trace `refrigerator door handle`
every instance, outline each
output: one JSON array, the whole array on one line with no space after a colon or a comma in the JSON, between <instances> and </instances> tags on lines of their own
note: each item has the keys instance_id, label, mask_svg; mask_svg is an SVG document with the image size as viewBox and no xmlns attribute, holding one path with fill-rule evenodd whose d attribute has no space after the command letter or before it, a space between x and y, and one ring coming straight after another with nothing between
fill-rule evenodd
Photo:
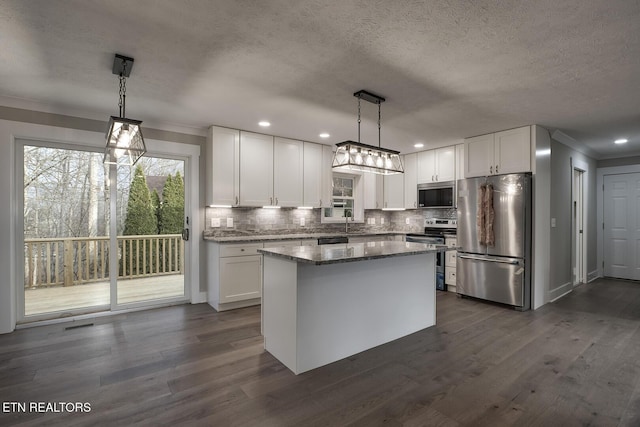
<instances>
[{"instance_id":1,"label":"refrigerator door handle","mask_svg":"<svg viewBox=\"0 0 640 427\"><path fill-rule=\"evenodd\" d=\"M507 260L492 258L478 257L476 256L462 255L458 253L456 258L462 259L466 259L482 261L494 262L507 264L514 265L519 265L521 261L517 260Z\"/></svg>"}]
</instances>

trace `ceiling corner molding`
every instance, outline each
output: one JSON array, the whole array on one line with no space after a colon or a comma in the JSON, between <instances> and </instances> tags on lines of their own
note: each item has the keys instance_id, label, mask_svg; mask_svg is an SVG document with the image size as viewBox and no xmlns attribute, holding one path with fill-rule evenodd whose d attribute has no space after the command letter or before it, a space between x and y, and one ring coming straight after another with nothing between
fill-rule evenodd
<instances>
[{"instance_id":1,"label":"ceiling corner molding","mask_svg":"<svg viewBox=\"0 0 640 427\"><path fill-rule=\"evenodd\" d=\"M577 140L558 129L555 129L551 134L551 138L575 150L596 160L600 160L602 156L593 150L577 141Z\"/></svg>"}]
</instances>

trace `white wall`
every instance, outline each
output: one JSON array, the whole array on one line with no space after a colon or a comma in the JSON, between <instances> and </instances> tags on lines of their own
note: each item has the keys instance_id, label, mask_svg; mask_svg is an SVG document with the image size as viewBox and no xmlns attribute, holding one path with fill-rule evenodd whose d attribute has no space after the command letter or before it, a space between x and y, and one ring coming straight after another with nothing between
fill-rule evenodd
<instances>
[{"instance_id":1,"label":"white wall","mask_svg":"<svg viewBox=\"0 0 640 427\"><path fill-rule=\"evenodd\" d=\"M585 256L587 267L587 277L595 277L597 269L597 254L596 205L596 160L589 157L557 141L552 140L551 175L552 184L551 199L551 218L555 219L556 227L552 229L550 245L550 269L549 298L552 301L572 290L573 286L573 259L572 254L573 234L572 230L573 220L573 208L572 204L573 192L573 167L579 167L584 170L584 184L586 209L584 213L585 217L585 237L587 244L587 252Z\"/></svg>"},{"instance_id":2,"label":"white wall","mask_svg":"<svg viewBox=\"0 0 640 427\"><path fill-rule=\"evenodd\" d=\"M82 130L77 129L83 126L94 130L99 122L92 120L69 118L68 122L70 127L45 125L12 120L0 120L0 144L3 154L0 158L0 198L3 202L0 206L0 333L8 333L15 329L17 315L16 294L18 288L16 283L18 258L22 252L22 248L18 248L16 244L22 232L18 219L20 214L17 210L16 198L22 195L16 193L16 181L23 179L15 176L15 139L29 139L103 147L104 143L104 131ZM192 285L191 290L192 302L203 302L201 276L200 247L203 243L201 238L204 215L203 193L200 189L202 180L199 174L201 160L197 157L201 146L181 144L181 155L192 155L190 183L193 191L190 203L192 214L191 278ZM174 153L176 145L166 141L145 138L149 149L159 153ZM46 119L59 123L62 116L33 112L39 120ZM19 115L21 110L3 108L0 113L8 112ZM204 138L198 137L194 141L204 143ZM169 132L170 137L178 134ZM154 134L153 130L148 133L145 128L145 133ZM162 132L155 131L156 136ZM0 114L3 118L7 114Z\"/></svg>"},{"instance_id":3,"label":"white wall","mask_svg":"<svg viewBox=\"0 0 640 427\"><path fill-rule=\"evenodd\" d=\"M531 277L532 294L531 309L537 309L548 302L550 259L549 255L550 247L550 209L551 173L550 161L551 157L551 149L549 131L539 126L532 126L531 132L533 168L533 228L532 233L533 237L532 254L534 268Z\"/></svg>"}]
</instances>

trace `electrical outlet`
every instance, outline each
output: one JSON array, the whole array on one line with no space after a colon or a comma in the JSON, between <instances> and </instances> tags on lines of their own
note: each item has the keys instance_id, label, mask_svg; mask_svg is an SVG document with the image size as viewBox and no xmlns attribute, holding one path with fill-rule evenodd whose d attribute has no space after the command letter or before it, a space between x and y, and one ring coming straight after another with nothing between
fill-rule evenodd
<instances>
[{"instance_id":1,"label":"electrical outlet","mask_svg":"<svg viewBox=\"0 0 640 427\"><path fill-rule=\"evenodd\" d=\"M221 218L211 218L210 226L213 228L218 228L221 226L220 219Z\"/></svg>"},{"instance_id":2,"label":"electrical outlet","mask_svg":"<svg viewBox=\"0 0 640 427\"><path fill-rule=\"evenodd\" d=\"M410 218L406 218L405 223L407 224L405 225L410 225Z\"/></svg>"},{"instance_id":3,"label":"electrical outlet","mask_svg":"<svg viewBox=\"0 0 640 427\"><path fill-rule=\"evenodd\" d=\"M384 225L385 222L384 217L381 217L380 220L380 224L383 225Z\"/></svg>"},{"instance_id":4,"label":"electrical outlet","mask_svg":"<svg viewBox=\"0 0 640 427\"><path fill-rule=\"evenodd\" d=\"M370 218L370 223L371 225L375 225L376 224L375 217L371 217L373 218Z\"/></svg>"},{"instance_id":5,"label":"electrical outlet","mask_svg":"<svg viewBox=\"0 0 640 427\"><path fill-rule=\"evenodd\" d=\"M233 218L231 217L229 218L227 218L227 228L233 228L234 224Z\"/></svg>"},{"instance_id":6,"label":"electrical outlet","mask_svg":"<svg viewBox=\"0 0 640 427\"><path fill-rule=\"evenodd\" d=\"M551 218L551 227L554 228L556 227L556 218Z\"/></svg>"},{"instance_id":7,"label":"electrical outlet","mask_svg":"<svg viewBox=\"0 0 640 427\"><path fill-rule=\"evenodd\" d=\"M306 222L304 217L301 217L300 220L300 226L304 227Z\"/></svg>"}]
</instances>

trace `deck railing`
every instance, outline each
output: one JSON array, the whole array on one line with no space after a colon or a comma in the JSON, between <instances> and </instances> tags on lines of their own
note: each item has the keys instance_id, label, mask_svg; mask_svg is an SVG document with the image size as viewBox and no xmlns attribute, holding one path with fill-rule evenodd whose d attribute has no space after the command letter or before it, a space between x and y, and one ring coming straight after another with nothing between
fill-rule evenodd
<instances>
[{"instance_id":1,"label":"deck railing","mask_svg":"<svg viewBox=\"0 0 640 427\"><path fill-rule=\"evenodd\" d=\"M101 236L99 237L71 238L47 238L25 239L25 288L32 288L56 286L70 286L93 282L109 280L109 237ZM118 259L118 278L134 278L173 274L182 274L184 270L184 242L179 234L165 234L167 235L123 236L117 237Z\"/></svg>"}]
</instances>

